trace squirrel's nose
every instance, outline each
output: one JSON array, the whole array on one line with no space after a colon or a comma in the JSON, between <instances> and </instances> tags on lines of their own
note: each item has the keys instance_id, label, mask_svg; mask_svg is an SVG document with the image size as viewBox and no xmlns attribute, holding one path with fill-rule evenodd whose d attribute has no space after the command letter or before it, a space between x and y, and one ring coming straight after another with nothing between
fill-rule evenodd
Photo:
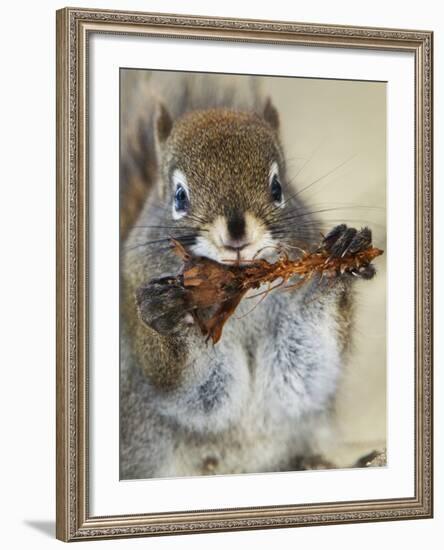
<instances>
[{"instance_id":1,"label":"squirrel's nose","mask_svg":"<svg viewBox=\"0 0 444 550\"><path fill-rule=\"evenodd\" d=\"M246 231L246 220L243 212L237 211L233 211L227 219L227 234L223 240L223 244L226 249L233 251L238 252L247 247L251 243L247 240Z\"/></svg>"},{"instance_id":2,"label":"squirrel's nose","mask_svg":"<svg viewBox=\"0 0 444 550\"><path fill-rule=\"evenodd\" d=\"M227 227L229 239L231 241L240 241L245 239L245 232L246 228L245 215L241 212L236 210L230 214L227 220ZM236 248L240 248L237 245Z\"/></svg>"}]
</instances>

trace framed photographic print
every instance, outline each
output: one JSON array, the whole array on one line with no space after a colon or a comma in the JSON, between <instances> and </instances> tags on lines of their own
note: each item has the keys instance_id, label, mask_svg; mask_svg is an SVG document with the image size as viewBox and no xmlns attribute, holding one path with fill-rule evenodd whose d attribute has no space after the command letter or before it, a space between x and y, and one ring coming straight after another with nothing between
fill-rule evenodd
<instances>
[{"instance_id":1,"label":"framed photographic print","mask_svg":"<svg viewBox=\"0 0 444 550\"><path fill-rule=\"evenodd\" d=\"M65 8L57 12L57 537L63 541L432 517L432 32Z\"/></svg>"}]
</instances>

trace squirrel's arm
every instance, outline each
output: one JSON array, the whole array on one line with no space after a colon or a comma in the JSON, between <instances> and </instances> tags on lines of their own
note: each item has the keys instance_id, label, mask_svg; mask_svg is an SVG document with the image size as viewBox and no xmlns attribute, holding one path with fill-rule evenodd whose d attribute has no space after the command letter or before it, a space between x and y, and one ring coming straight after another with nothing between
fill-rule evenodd
<instances>
[{"instance_id":1,"label":"squirrel's arm","mask_svg":"<svg viewBox=\"0 0 444 550\"><path fill-rule=\"evenodd\" d=\"M205 341L198 326L189 322L183 310L180 293L171 293L171 287L165 287L154 280L135 289L126 289L136 295L136 299L124 301L133 311L126 311L125 330L130 331L132 338L123 340L132 348L128 356L133 368L143 372L144 377L153 390L150 405L160 413L173 419L175 423L200 431L224 429L239 416L244 398L248 393L247 360L240 341L234 332L216 346ZM164 295L165 288L169 295Z\"/></svg>"}]
</instances>

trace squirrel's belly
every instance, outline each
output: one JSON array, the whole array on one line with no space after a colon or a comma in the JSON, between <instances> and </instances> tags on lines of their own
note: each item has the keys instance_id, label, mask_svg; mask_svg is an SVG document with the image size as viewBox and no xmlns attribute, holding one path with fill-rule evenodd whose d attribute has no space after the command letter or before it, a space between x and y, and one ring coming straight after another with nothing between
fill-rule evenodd
<instances>
[{"instance_id":1,"label":"squirrel's belly","mask_svg":"<svg viewBox=\"0 0 444 550\"><path fill-rule=\"evenodd\" d=\"M149 477L170 477L214 474L228 474L291 470L297 458L319 450L319 438L328 433L329 407L335 395L337 382L341 368L341 359L332 306L325 304L318 308L312 306L309 311L288 293L271 297L243 319L232 318L227 325L222 339L216 346L197 352L188 366L189 374L199 378L199 384L189 379L188 384L169 394L153 394L151 388L148 401L156 410L153 417L167 430L160 437L169 441L162 459L146 469ZM152 445L157 446L154 441L142 450L148 464L152 459Z\"/></svg>"},{"instance_id":2,"label":"squirrel's belly","mask_svg":"<svg viewBox=\"0 0 444 550\"><path fill-rule=\"evenodd\" d=\"M308 449L305 438L294 437L298 427L287 425L282 425L272 432L259 426L254 422L246 422L236 429L219 434L219 439L196 442L184 440L176 446L174 454L164 466L160 476L164 477L175 476L206 475L254 473L289 470L296 457L306 455Z\"/></svg>"},{"instance_id":3,"label":"squirrel's belly","mask_svg":"<svg viewBox=\"0 0 444 550\"><path fill-rule=\"evenodd\" d=\"M299 458L317 454L322 447L326 436L330 435L330 425L327 417L320 415L314 415L299 421L287 419L278 423L267 422L262 415L250 416L243 418L243 422L229 430L218 434L216 439L211 437L194 439L190 434L175 442L174 451L164 463L158 477L205 475L213 475L286 471L294 469Z\"/></svg>"},{"instance_id":4,"label":"squirrel's belly","mask_svg":"<svg viewBox=\"0 0 444 550\"><path fill-rule=\"evenodd\" d=\"M292 470L298 458L317 454L331 434L330 426L331 420L327 404L330 392L324 392L323 396L313 396L288 382L283 376L278 382L275 373L272 378L259 372L254 372L250 381L250 393L247 404L243 407L243 413L228 429L212 434L210 424L207 432L194 436L188 432L180 435L169 463L164 465L170 470L164 472L164 476L212 475L281 471Z\"/></svg>"}]
</instances>

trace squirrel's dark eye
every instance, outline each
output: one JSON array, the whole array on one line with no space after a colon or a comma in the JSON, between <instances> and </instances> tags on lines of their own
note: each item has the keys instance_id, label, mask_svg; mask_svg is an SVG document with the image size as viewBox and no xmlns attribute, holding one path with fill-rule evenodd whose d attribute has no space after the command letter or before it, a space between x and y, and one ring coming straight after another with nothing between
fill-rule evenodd
<instances>
[{"instance_id":1,"label":"squirrel's dark eye","mask_svg":"<svg viewBox=\"0 0 444 550\"><path fill-rule=\"evenodd\" d=\"M274 175L271 182L270 190L273 201L277 202L281 202L282 198L282 188L277 176L278 175Z\"/></svg>"},{"instance_id":2,"label":"squirrel's dark eye","mask_svg":"<svg viewBox=\"0 0 444 550\"><path fill-rule=\"evenodd\" d=\"M187 210L189 205L189 201L187 193L185 189L180 185L178 185L175 192L174 200L174 204L176 211L181 211L183 212Z\"/></svg>"}]
</instances>

